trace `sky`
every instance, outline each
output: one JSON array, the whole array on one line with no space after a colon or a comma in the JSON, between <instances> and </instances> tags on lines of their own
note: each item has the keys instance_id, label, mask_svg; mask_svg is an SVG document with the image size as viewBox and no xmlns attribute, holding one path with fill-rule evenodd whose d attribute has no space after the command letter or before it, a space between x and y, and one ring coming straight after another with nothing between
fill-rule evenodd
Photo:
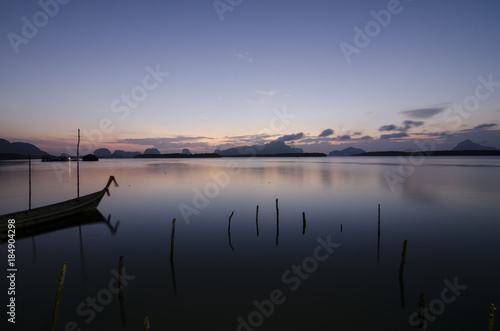
<instances>
[{"instance_id":1,"label":"sky","mask_svg":"<svg viewBox=\"0 0 500 331\"><path fill-rule=\"evenodd\" d=\"M81 129L83 153L100 148L141 152L152 146L165 153L189 149L193 152L207 152L243 145L261 144L280 139L307 152L327 152L352 146L368 150L449 149L465 139L500 149L500 2L493 0L358 0L318 0L304 1L282 0L166 0L130 1L27 0L23 1L1 1L0 6L0 138L31 143L53 155L76 150L77 130Z\"/></svg>"}]
</instances>

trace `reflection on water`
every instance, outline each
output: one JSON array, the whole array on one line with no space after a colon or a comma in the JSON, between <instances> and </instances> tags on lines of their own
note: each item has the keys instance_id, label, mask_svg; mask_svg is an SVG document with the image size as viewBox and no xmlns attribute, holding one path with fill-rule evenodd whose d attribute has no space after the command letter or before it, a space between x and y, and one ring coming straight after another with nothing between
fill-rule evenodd
<instances>
[{"instance_id":1,"label":"reflection on water","mask_svg":"<svg viewBox=\"0 0 500 331\"><path fill-rule=\"evenodd\" d=\"M83 330L138 330L147 315L153 328L179 330L205 329L236 330L239 318L249 323L248 316L254 316L249 327L256 330L351 329L378 330L415 330L409 318L418 308L418 296L423 290L430 299L439 297L446 279L457 279L468 288L429 325L437 329L483 329L490 302L500 302L500 295L495 286L500 275L500 266L490 261L500 253L499 232L500 158L430 158L392 192L384 176L386 170L397 172L398 158L381 158L351 158L170 160L108 160L80 164L80 194L87 194L99 190L111 174L121 183L120 188L112 188L110 197L105 196L96 213L56 224L53 228L18 234L16 241L16 258L19 264L16 295L18 316L15 326L21 329L35 329L42 325L49 327L61 264L67 261L67 271L61 299L58 324L61 329L73 321ZM76 193L76 164L64 164L55 170L50 163L32 162L32 206L36 207L73 198ZM28 208L28 165L26 161L0 162L0 214ZM328 236L341 245L327 260L314 264L317 240ZM117 258L123 278L136 277L116 294L105 295L115 271ZM284 303L273 305L272 313L261 311L272 302L274 290L283 292ZM94 298L96 307L91 309L86 303ZM34 293L40 302L32 303ZM113 215L113 222L102 215Z\"/></svg>"}]
</instances>

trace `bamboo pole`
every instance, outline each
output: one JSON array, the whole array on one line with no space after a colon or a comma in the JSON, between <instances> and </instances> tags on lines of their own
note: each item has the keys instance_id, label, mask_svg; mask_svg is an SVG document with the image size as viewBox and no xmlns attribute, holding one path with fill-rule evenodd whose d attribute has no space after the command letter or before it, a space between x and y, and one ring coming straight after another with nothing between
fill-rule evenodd
<instances>
[{"instance_id":1,"label":"bamboo pole","mask_svg":"<svg viewBox=\"0 0 500 331\"><path fill-rule=\"evenodd\" d=\"M404 269L405 265L406 254L407 246L407 240L404 240L403 245L401 260L399 272L399 277L402 278L403 276Z\"/></svg>"},{"instance_id":2,"label":"bamboo pole","mask_svg":"<svg viewBox=\"0 0 500 331\"><path fill-rule=\"evenodd\" d=\"M31 211L31 199L32 193L31 186L31 156L30 153L28 157L29 163L29 208Z\"/></svg>"},{"instance_id":3,"label":"bamboo pole","mask_svg":"<svg viewBox=\"0 0 500 331\"><path fill-rule=\"evenodd\" d=\"M277 219L277 223L276 240L276 246L280 245L279 244L279 214L278 197L276 200L276 209Z\"/></svg>"},{"instance_id":4,"label":"bamboo pole","mask_svg":"<svg viewBox=\"0 0 500 331\"><path fill-rule=\"evenodd\" d=\"M231 239L230 231L231 223L231 219L234 213L234 211L233 211L230 216L229 218L228 229L228 233L229 245L233 252L234 252L234 247L232 246Z\"/></svg>"},{"instance_id":5,"label":"bamboo pole","mask_svg":"<svg viewBox=\"0 0 500 331\"><path fill-rule=\"evenodd\" d=\"M80 136L80 129L78 129L78 134L77 151L77 197L79 197L79 154Z\"/></svg>"},{"instance_id":6,"label":"bamboo pole","mask_svg":"<svg viewBox=\"0 0 500 331\"><path fill-rule=\"evenodd\" d=\"M177 289L175 277L174 260L174 250L175 230L175 225L176 221L175 217L172 221L171 239L170 258L171 274L173 287L174 289L174 294L177 298Z\"/></svg>"},{"instance_id":7,"label":"bamboo pole","mask_svg":"<svg viewBox=\"0 0 500 331\"><path fill-rule=\"evenodd\" d=\"M175 217L172 221L171 239L170 252L170 261L173 261L174 247L175 226L176 221Z\"/></svg>"},{"instance_id":8,"label":"bamboo pole","mask_svg":"<svg viewBox=\"0 0 500 331\"><path fill-rule=\"evenodd\" d=\"M123 284L123 256L120 256L119 261L119 293L121 293L122 292L124 287Z\"/></svg>"},{"instance_id":9,"label":"bamboo pole","mask_svg":"<svg viewBox=\"0 0 500 331\"><path fill-rule=\"evenodd\" d=\"M258 221L258 217L259 207L257 204L256 209L256 223L257 237L259 236L259 232Z\"/></svg>"},{"instance_id":10,"label":"bamboo pole","mask_svg":"<svg viewBox=\"0 0 500 331\"><path fill-rule=\"evenodd\" d=\"M497 309L493 303L492 302L490 306L489 323L489 331L493 331L494 323L495 312Z\"/></svg>"},{"instance_id":11,"label":"bamboo pole","mask_svg":"<svg viewBox=\"0 0 500 331\"><path fill-rule=\"evenodd\" d=\"M419 318L418 331L422 331L426 329L425 310L425 296L424 292L422 292L420 293L419 302L419 308L418 312Z\"/></svg>"},{"instance_id":12,"label":"bamboo pole","mask_svg":"<svg viewBox=\"0 0 500 331\"><path fill-rule=\"evenodd\" d=\"M403 276L405 263L406 255L407 244L407 240L403 241L403 246L401 260L399 272L400 295L401 302L401 306L404 310L405 308L405 298L404 285L404 281Z\"/></svg>"},{"instance_id":13,"label":"bamboo pole","mask_svg":"<svg viewBox=\"0 0 500 331\"><path fill-rule=\"evenodd\" d=\"M305 212L302 213L303 219L303 231L302 233L304 236L306 228L306 223Z\"/></svg>"},{"instance_id":14,"label":"bamboo pole","mask_svg":"<svg viewBox=\"0 0 500 331\"><path fill-rule=\"evenodd\" d=\"M61 269L61 273L58 285L58 288L55 300L53 315L52 324L51 330L54 331L57 329L57 323L60 305L60 302L63 285L64 283L67 264L64 262Z\"/></svg>"},{"instance_id":15,"label":"bamboo pole","mask_svg":"<svg viewBox=\"0 0 500 331\"><path fill-rule=\"evenodd\" d=\"M377 253L377 263L379 266L380 260L380 204L378 204L378 236Z\"/></svg>"},{"instance_id":16,"label":"bamboo pole","mask_svg":"<svg viewBox=\"0 0 500 331\"><path fill-rule=\"evenodd\" d=\"M340 228L341 234L343 230L343 226L342 223Z\"/></svg>"}]
</instances>

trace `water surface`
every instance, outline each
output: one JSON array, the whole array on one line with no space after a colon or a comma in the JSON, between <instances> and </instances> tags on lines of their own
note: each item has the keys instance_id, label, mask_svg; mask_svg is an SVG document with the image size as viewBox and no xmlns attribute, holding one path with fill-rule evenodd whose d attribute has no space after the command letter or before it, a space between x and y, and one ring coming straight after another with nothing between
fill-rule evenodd
<instances>
[{"instance_id":1,"label":"water surface","mask_svg":"<svg viewBox=\"0 0 500 331\"><path fill-rule=\"evenodd\" d=\"M413 314L418 308L419 293L423 290L430 309L429 329L473 330L486 328L490 301L500 305L499 280L500 232L500 158L433 157L410 169L398 157L350 158L278 158L254 159L234 158L191 160L101 160L95 163L80 163L80 195L101 190L110 175L114 175L121 186L110 188L111 197L105 196L98 209L102 216L89 217L93 223L18 239L16 244L17 276L17 300L16 330L50 328L61 263L68 262L58 322L59 330L73 322L83 330L140 330L147 315L153 328L175 330L415 330ZM46 163L32 161L32 206L36 207L76 197L76 163ZM28 208L28 165L26 161L2 161L0 165L0 214ZM112 293L120 256L123 256L127 283L121 296ZM454 302L441 304L441 295L448 281L462 286L457 295L447 292ZM399 278L403 241L408 240L403 279ZM171 229L176 218L173 259L171 264ZM401 175L394 186L387 182L388 172ZM378 204L381 208L380 233L378 225ZM3 257L7 260L6 245L2 243ZM276 211L276 198L279 206L279 223ZM238 327L243 319L248 326ZM110 225L103 221L110 216Z\"/></svg>"}]
</instances>

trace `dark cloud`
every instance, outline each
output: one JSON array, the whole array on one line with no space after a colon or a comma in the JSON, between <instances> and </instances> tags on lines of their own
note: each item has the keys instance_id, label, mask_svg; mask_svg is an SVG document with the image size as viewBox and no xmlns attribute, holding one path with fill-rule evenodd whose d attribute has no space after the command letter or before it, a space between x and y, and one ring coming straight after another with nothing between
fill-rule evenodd
<instances>
[{"instance_id":1,"label":"dark cloud","mask_svg":"<svg viewBox=\"0 0 500 331\"><path fill-rule=\"evenodd\" d=\"M318 136L321 137L327 137L333 134L334 132L334 130L330 129L326 129Z\"/></svg>"},{"instance_id":2,"label":"dark cloud","mask_svg":"<svg viewBox=\"0 0 500 331\"><path fill-rule=\"evenodd\" d=\"M368 141L370 140L373 140L374 138L370 136L366 135L367 136L364 136L358 139Z\"/></svg>"},{"instance_id":3,"label":"dark cloud","mask_svg":"<svg viewBox=\"0 0 500 331\"><path fill-rule=\"evenodd\" d=\"M406 115L407 116L411 118L419 119L430 118L444 111L444 107L440 107L438 108L424 108L400 112L400 114Z\"/></svg>"},{"instance_id":4,"label":"dark cloud","mask_svg":"<svg viewBox=\"0 0 500 331\"><path fill-rule=\"evenodd\" d=\"M276 140L276 141L280 141L282 142L298 140L304 137L304 135L301 131L300 133L287 135L281 137L277 139Z\"/></svg>"},{"instance_id":5,"label":"dark cloud","mask_svg":"<svg viewBox=\"0 0 500 331\"><path fill-rule=\"evenodd\" d=\"M361 132L356 132L352 133L353 136L360 135L363 133Z\"/></svg>"},{"instance_id":6,"label":"dark cloud","mask_svg":"<svg viewBox=\"0 0 500 331\"><path fill-rule=\"evenodd\" d=\"M335 139L339 141L344 141L351 140L351 137L348 135L342 135L344 136L340 136Z\"/></svg>"},{"instance_id":7,"label":"dark cloud","mask_svg":"<svg viewBox=\"0 0 500 331\"><path fill-rule=\"evenodd\" d=\"M488 123L486 124L482 124L477 126L472 129L476 130L481 130L497 126L497 124L493 123Z\"/></svg>"},{"instance_id":8,"label":"dark cloud","mask_svg":"<svg viewBox=\"0 0 500 331\"><path fill-rule=\"evenodd\" d=\"M398 128L394 125L393 124L389 125L385 125L379 128L379 131L393 131L397 129Z\"/></svg>"},{"instance_id":9,"label":"dark cloud","mask_svg":"<svg viewBox=\"0 0 500 331\"><path fill-rule=\"evenodd\" d=\"M398 132L400 133L395 133L391 134L381 135L380 139L388 139L397 138L408 137L408 134L405 132Z\"/></svg>"},{"instance_id":10,"label":"dark cloud","mask_svg":"<svg viewBox=\"0 0 500 331\"><path fill-rule=\"evenodd\" d=\"M423 121L419 121L405 120L403 123L403 127L399 128L400 129L398 130L403 132L408 130L409 128L414 127L422 126L424 123Z\"/></svg>"}]
</instances>

